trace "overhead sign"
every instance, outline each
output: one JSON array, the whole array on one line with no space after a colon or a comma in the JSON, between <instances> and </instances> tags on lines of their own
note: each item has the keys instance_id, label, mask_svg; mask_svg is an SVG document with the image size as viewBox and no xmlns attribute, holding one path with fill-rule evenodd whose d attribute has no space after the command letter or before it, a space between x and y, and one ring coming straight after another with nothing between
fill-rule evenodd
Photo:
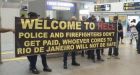
<instances>
[{"instance_id":1,"label":"overhead sign","mask_svg":"<svg viewBox=\"0 0 140 75\"><path fill-rule=\"evenodd\" d=\"M140 2L131 2L129 3L124 3L124 10L140 10Z\"/></svg>"},{"instance_id":2,"label":"overhead sign","mask_svg":"<svg viewBox=\"0 0 140 75\"><path fill-rule=\"evenodd\" d=\"M102 5L94 5L94 10L97 11L110 11L111 9L111 5L109 4L106 4Z\"/></svg>"},{"instance_id":3,"label":"overhead sign","mask_svg":"<svg viewBox=\"0 0 140 75\"><path fill-rule=\"evenodd\" d=\"M116 45L116 34L117 30L116 26L118 25L111 23L97 23L89 22L71 21L64 21L41 19L31 19L25 18L27 19L20 18L16 18L16 23L15 27L16 31L15 36L15 53L16 57L24 56L29 55L39 54L46 53L52 53L59 52L72 51L89 50L89 49L94 50L92 49L100 48L115 47Z\"/></svg>"},{"instance_id":4,"label":"overhead sign","mask_svg":"<svg viewBox=\"0 0 140 75\"><path fill-rule=\"evenodd\" d=\"M74 3L65 2L51 1L46 1L46 4L47 10L64 10L75 11L75 7Z\"/></svg>"}]
</instances>

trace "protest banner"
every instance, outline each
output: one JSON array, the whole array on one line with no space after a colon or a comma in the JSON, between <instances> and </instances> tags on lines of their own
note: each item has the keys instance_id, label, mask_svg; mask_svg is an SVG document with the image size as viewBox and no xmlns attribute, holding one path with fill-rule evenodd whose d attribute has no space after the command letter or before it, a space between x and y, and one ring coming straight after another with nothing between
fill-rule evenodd
<instances>
[{"instance_id":1,"label":"protest banner","mask_svg":"<svg viewBox=\"0 0 140 75\"><path fill-rule=\"evenodd\" d=\"M56 20L38 19L20 18L16 17L15 20L15 27L16 31L15 36L15 56L18 57L22 56L38 54L47 53L63 52L67 51L71 51L90 50L88 49L92 50L98 48L102 48L115 47L116 45L117 26L116 24L110 23L96 23L90 22L72 21L64 21Z\"/></svg>"}]
</instances>

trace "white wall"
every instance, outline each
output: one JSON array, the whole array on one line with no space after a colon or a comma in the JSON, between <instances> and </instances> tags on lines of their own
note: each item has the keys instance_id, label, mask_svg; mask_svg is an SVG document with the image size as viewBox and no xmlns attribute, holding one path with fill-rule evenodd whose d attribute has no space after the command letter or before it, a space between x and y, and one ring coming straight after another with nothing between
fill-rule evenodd
<instances>
[{"instance_id":1,"label":"white wall","mask_svg":"<svg viewBox=\"0 0 140 75\"><path fill-rule=\"evenodd\" d=\"M124 2L119 2L115 3L111 3L111 11L108 12L124 12L123 7Z\"/></svg>"},{"instance_id":2,"label":"white wall","mask_svg":"<svg viewBox=\"0 0 140 75\"><path fill-rule=\"evenodd\" d=\"M1 19L2 27L5 28L13 28L14 30L15 26L15 17L19 17L20 13L20 10L16 8L2 8L1 11ZM9 50L15 50L15 49L14 34L11 32L7 32L9 33L3 33L1 34L2 38L1 36L1 41L2 51Z\"/></svg>"},{"instance_id":3,"label":"white wall","mask_svg":"<svg viewBox=\"0 0 140 75\"><path fill-rule=\"evenodd\" d=\"M42 18L46 17L46 9L45 4L46 6L46 1L44 0L35 0L28 3L28 8L29 12L35 12L40 15L41 19Z\"/></svg>"}]
</instances>

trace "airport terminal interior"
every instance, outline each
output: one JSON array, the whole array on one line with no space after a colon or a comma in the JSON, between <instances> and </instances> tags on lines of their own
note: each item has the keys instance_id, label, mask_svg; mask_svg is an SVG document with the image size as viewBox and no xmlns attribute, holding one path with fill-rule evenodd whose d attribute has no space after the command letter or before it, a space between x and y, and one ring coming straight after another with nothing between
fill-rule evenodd
<instances>
[{"instance_id":1,"label":"airport terminal interior","mask_svg":"<svg viewBox=\"0 0 140 75\"><path fill-rule=\"evenodd\" d=\"M0 75L140 75L140 0L0 0Z\"/></svg>"}]
</instances>

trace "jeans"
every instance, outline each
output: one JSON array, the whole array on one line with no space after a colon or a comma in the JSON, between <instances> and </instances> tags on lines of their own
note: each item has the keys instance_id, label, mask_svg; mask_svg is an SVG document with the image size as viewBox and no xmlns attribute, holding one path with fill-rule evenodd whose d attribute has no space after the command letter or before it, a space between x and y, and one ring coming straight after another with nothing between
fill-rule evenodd
<instances>
[{"instance_id":1,"label":"jeans","mask_svg":"<svg viewBox=\"0 0 140 75\"><path fill-rule=\"evenodd\" d=\"M118 40L116 42L117 46L115 47L110 47L108 53L109 56L114 55L114 56L118 56L119 54L118 49L119 51L119 43L121 35L119 33L118 36Z\"/></svg>"},{"instance_id":2,"label":"jeans","mask_svg":"<svg viewBox=\"0 0 140 75\"><path fill-rule=\"evenodd\" d=\"M137 47L138 52L140 52L140 33L138 33L138 36Z\"/></svg>"},{"instance_id":3,"label":"jeans","mask_svg":"<svg viewBox=\"0 0 140 75\"><path fill-rule=\"evenodd\" d=\"M67 59L69 52L64 52L63 59L64 64L66 65L67 63ZM71 52L72 59L72 63L75 63L76 61L76 52L74 51Z\"/></svg>"},{"instance_id":4,"label":"jeans","mask_svg":"<svg viewBox=\"0 0 140 75\"><path fill-rule=\"evenodd\" d=\"M28 59L30 63L30 69L35 69L36 68L37 56L38 55L30 55L32 56L27 56ZM44 68L48 67L47 63L46 54L42 54L40 55L42 60L42 64Z\"/></svg>"}]
</instances>

